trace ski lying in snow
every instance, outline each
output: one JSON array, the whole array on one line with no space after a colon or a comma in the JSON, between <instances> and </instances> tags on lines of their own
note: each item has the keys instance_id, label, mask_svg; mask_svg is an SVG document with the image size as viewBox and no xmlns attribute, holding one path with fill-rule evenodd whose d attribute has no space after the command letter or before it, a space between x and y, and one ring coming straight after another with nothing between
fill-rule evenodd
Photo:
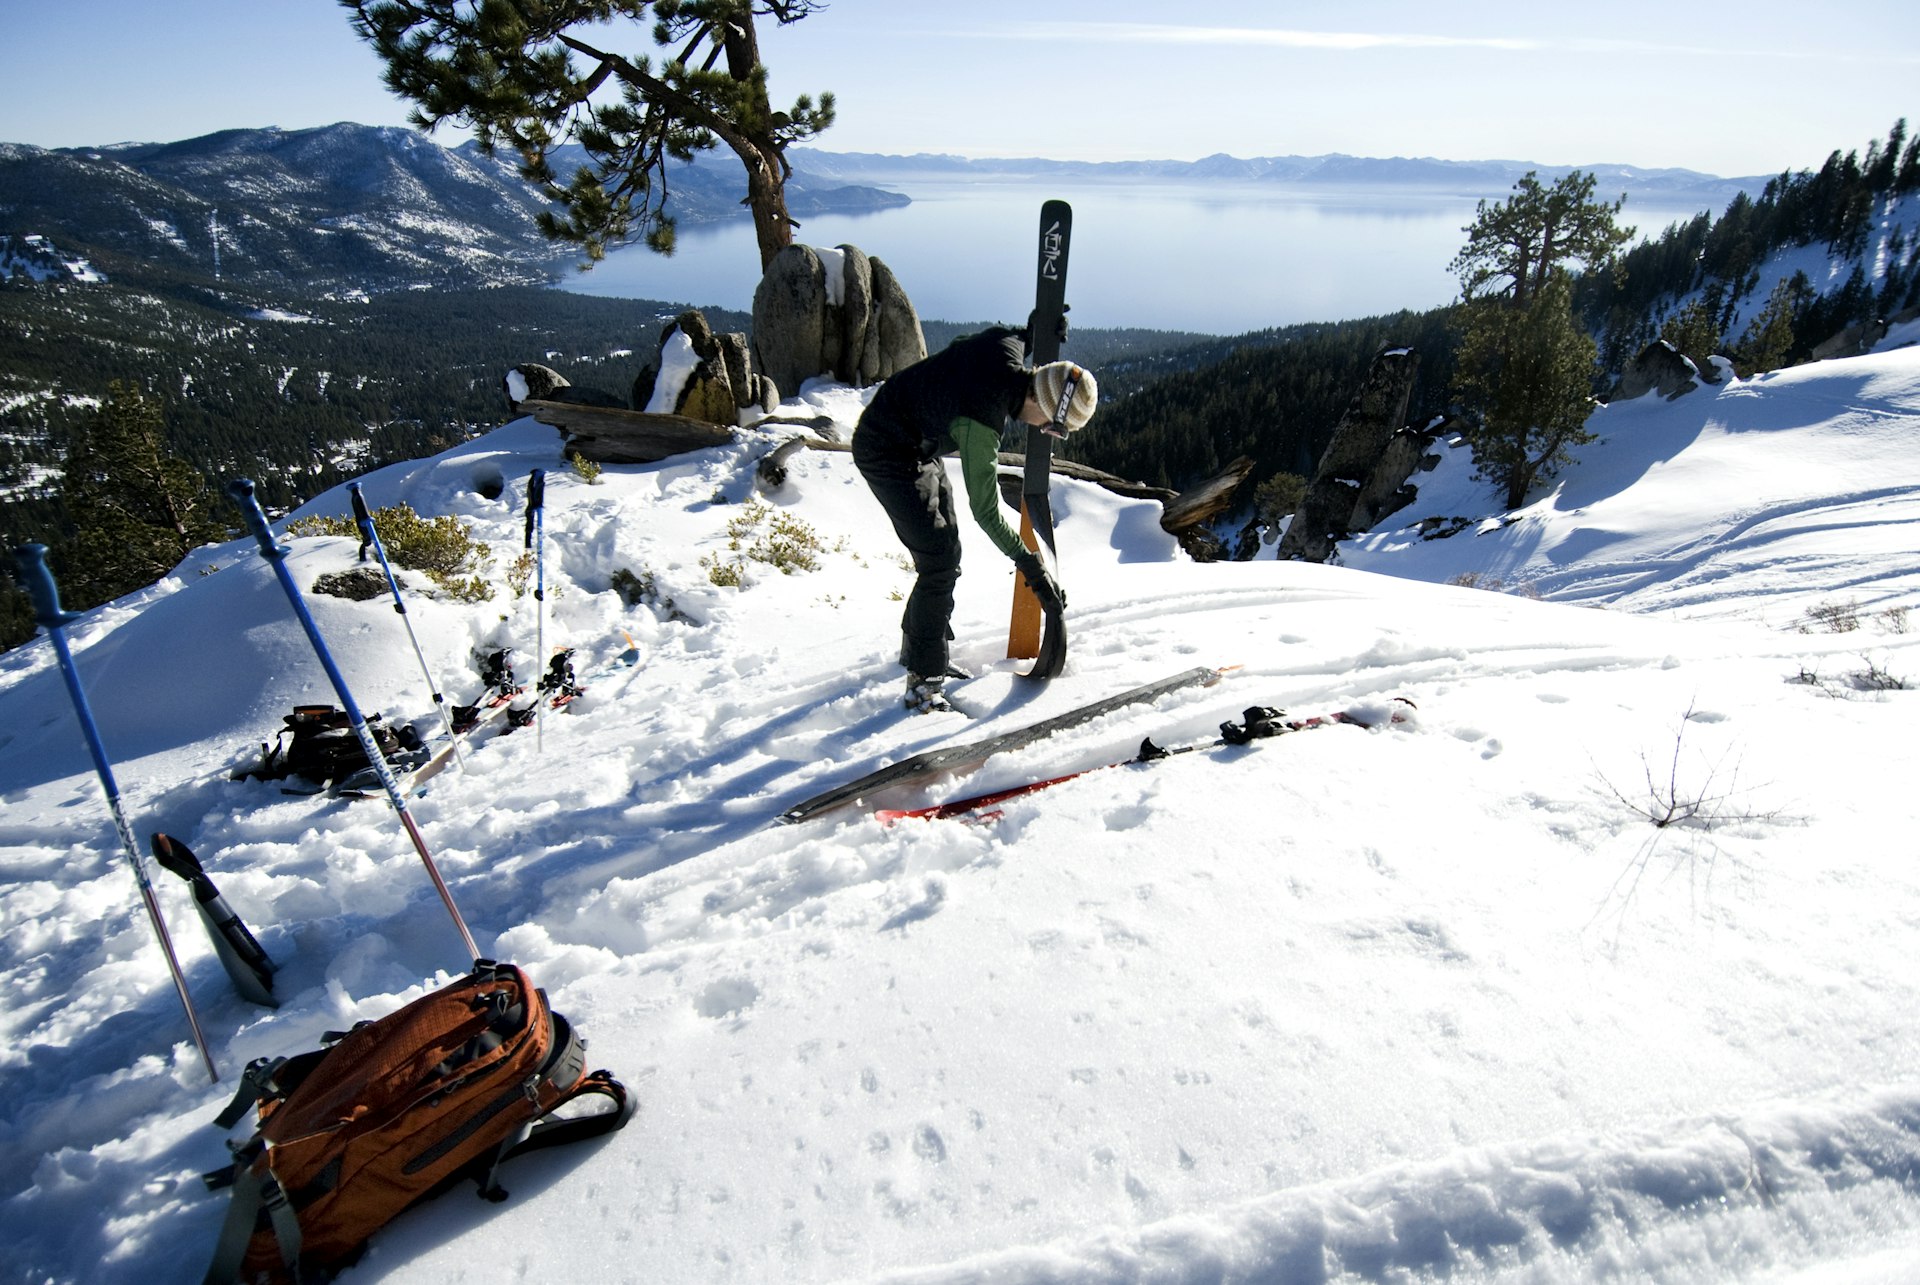
<instances>
[{"instance_id":1,"label":"ski lying in snow","mask_svg":"<svg viewBox=\"0 0 1920 1285\"><path fill-rule=\"evenodd\" d=\"M190 848L162 832L150 836L151 852L160 866L189 883L199 915L210 936L217 955L238 993L246 1000L268 1007L279 1007L272 991L272 977L276 966L236 913L230 908Z\"/></svg>"},{"instance_id":2,"label":"ski lying in snow","mask_svg":"<svg viewBox=\"0 0 1920 1285\"><path fill-rule=\"evenodd\" d=\"M1290 720L1283 711L1267 707L1251 707L1244 711L1241 722L1223 722L1219 738L1168 748L1159 747L1151 738L1144 739L1133 757L945 803L910 809L880 809L874 814L884 825L907 819L940 820L981 812L980 820L994 820L1000 813L984 811L1001 803L1038 792L1098 772L1127 766L1151 763L1178 755L1230 745L1246 745L1255 741L1320 727L1347 725L1368 729L1378 725L1377 720L1365 719L1345 711ZM1391 724L1407 723L1415 706L1409 699L1396 698L1386 721Z\"/></svg>"},{"instance_id":3,"label":"ski lying in snow","mask_svg":"<svg viewBox=\"0 0 1920 1285\"><path fill-rule=\"evenodd\" d=\"M885 788L915 782L946 772L974 767L996 754L1026 746L1062 730L1094 720L1113 710L1152 700L1176 690L1195 685L1209 685L1218 680L1224 670L1206 666L1194 668L1008 732L969 743L923 752L872 772L796 804L781 813L777 821L787 824L803 822L852 803Z\"/></svg>"}]
</instances>

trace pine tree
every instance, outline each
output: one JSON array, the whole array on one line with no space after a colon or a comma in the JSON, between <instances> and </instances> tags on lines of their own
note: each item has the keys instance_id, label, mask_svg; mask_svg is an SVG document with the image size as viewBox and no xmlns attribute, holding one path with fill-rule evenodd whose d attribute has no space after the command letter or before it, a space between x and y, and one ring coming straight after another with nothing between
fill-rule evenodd
<instances>
[{"instance_id":1,"label":"pine tree","mask_svg":"<svg viewBox=\"0 0 1920 1285\"><path fill-rule=\"evenodd\" d=\"M1503 488L1507 508L1519 508L1536 482L1552 477L1570 458L1570 448L1595 440L1584 426L1595 405L1591 390L1597 347L1572 315L1570 281L1564 271L1555 271L1521 308L1487 297L1469 304L1454 389L1469 410L1475 425L1464 434L1473 450L1479 475Z\"/></svg>"},{"instance_id":2,"label":"pine tree","mask_svg":"<svg viewBox=\"0 0 1920 1285\"><path fill-rule=\"evenodd\" d=\"M1908 141L1895 177L1894 190L1896 194L1904 194L1920 189L1920 136L1916 136Z\"/></svg>"},{"instance_id":3,"label":"pine tree","mask_svg":"<svg viewBox=\"0 0 1920 1285\"><path fill-rule=\"evenodd\" d=\"M469 125L489 155L503 144L519 157L523 175L561 209L540 219L546 236L581 246L591 262L637 234L659 253L672 253L674 220L663 208L668 196L669 160L687 161L724 143L743 164L763 269L793 237L784 188L792 172L785 151L832 125L833 95L802 96L784 113L771 108L755 23L762 16L788 26L821 7L813 0L338 0L353 15L352 24L386 62L388 87L416 105L412 121L425 130L449 120ZM639 23L651 18L653 43L666 51L660 64L612 52L619 18ZM554 152L573 140L583 146L589 163L564 176L554 169Z\"/></svg>"},{"instance_id":4,"label":"pine tree","mask_svg":"<svg viewBox=\"0 0 1920 1285\"><path fill-rule=\"evenodd\" d=\"M1516 308L1524 310L1560 266L1572 260L1592 272L1612 263L1636 229L1619 226L1617 219L1626 197L1611 203L1593 200L1595 176L1575 170L1556 181L1550 189L1542 186L1533 170L1515 184L1512 196L1492 206L1480 201L1474 222L1465 229L1469 241L1449 266L1462 280L1462 298L1469 301L1489 295L1502 295Z\"/></svg>"},{"instance_id":5,"label":"pine tree","mask_svg":"<svg viewBox=\"0 0 1920 1285\"><path fill-rule=\"evenodd\" d=\"M1711 299L1699 296L1667 318L1658 337L1669 342L1701 371L1709 371L1709 359L1720 349L1721 331L1717 315L1719 310Z\"/></svg>"},{"instance_id":6,"label":"pine tree","mask_svg":"<svg viewBox=\"0 0 1920 1285\"><path fill-rule=\"evenodd\" d=\"M1753 375L1777 369L1787 364L1795 339L1792 318L1803 291L1809 289L1802 274L1795 279L1782 281L1775 286L1768 299L1735 346L1733 357L1738 367Z\"/></svg>"},{"instance_id":7,"label":"pine tree","mask_svg":"<svg viewBox=\"0 0 1920 1285\"><path fill-rule=\"evenodd\" d=\"M214 514L214 499L203 477L167 450L160 406L135 386L115 381L98 413L74 432L66 461L62 498L76 533L56 551L65 602L74 608L96 605L160 579L198 546L227 538L226 526Z\"/></svg>"},{"instance_id":8,"label":"pine tree","mask_svg":"<svg viewBox=\"0 0 1920 1285\"><path fill-rule=\"evenodd\" d=\"M1575 261L1592 274L1611 266L1635 230L1616 221L1626 198L1611 203L1593 200L1594 176L1574 170L1546 189L1532 171L1515 184L1513 196L1493 206L1481 201L1466 244L1450 266L1460 276L1466 319L1454 389L1475 424L1467 434L1480 476L1502 486L1509 509L1519 507L1534 484L1555 474L1570 458L1570 448L1594 439L1583 427L1593 408L1592 384L1598 347L1572 314L1572 280L1562 265Z\"/></svg>"},{"instance_id":9,"label":"pine tree","mask_svg":"<svg viewBox=\"0 0 1920 1285\"><path fill-rule=\"evenodd\" d=\"M1906 132L1906 119L1897 118L1891 128L1884 149L1877 144L1870 148L1866 174L1867 180L1874 193L1884 195L1892 192L1896 185Z\"/></svg>"},{"instance_id":10,"label":"pine tree","mask_svg":"<svg viewBox=\"0 0 1920 1285\"><path fill-rule=\"evenodd\" d=\"M1904 263L1908 256L1904 229L1895 227L1886 243L1884 278L1876 300L1877 311L1884 317L1897 312L1908 287L1908 276Z\"/></svg>"},{"instance_id":11,"label":"pine tree","mask_svg":"<svg viewBox=\"0 0 1920 1285\"><path fill-rule=\"evenodd\" d=\"M34 636L36 626L32 604L27 594L15 586L11 576L0 577L0 651L8 650L29 640Z\"/></svg>"}]
</instances>

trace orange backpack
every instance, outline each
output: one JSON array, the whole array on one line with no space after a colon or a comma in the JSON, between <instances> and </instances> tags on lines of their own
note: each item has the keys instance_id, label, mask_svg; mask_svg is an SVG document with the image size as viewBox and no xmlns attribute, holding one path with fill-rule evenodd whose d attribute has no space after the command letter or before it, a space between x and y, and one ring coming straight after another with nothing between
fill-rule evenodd
<instances>
[{"instance_id":1,"label":"orange backpack","mask_svg":"<svg viewBox=\"0 0 1920 1285\"><path fill-rule=\"evenodd\" d=\"M403 1210L472 1176L487 1200L507 1198L495 1179L499 1164L513 1154L604 1134L622 1128L633 1114L624 1087L606 1071L585 1072L584 1044L519 967L480 960L473 973L376 1021L363 1022L324 1048L289 1058L257 1060L247 1068L239 1093L217 1123L230 1129L253 1103L258 1109L258 1129L245 1144L232 1143L234 1165L205 1177L210 1187L233 1187L233 1196L207 1282L317 1281L358 1256L369 1236ZM567 1119L548 1119L556 1109L585 1093L612 1100L613 1110Z\"/></svg>"}]
</instances>

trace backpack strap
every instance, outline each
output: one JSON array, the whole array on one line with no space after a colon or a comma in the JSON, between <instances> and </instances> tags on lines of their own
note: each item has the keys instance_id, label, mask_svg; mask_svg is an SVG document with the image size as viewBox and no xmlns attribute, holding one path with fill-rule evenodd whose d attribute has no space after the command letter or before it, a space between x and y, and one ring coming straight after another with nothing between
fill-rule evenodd
<instances>
[{"instance_id":1,"label":"backpack strap","mask_svg":"<svg viewBox=\"0 0 1920 1285\"><path fill-rule=\"evenodd\" d=\"M532 1151L583 1140L622 1129L631 1119L636 1107L623 1085L609 1071L602 1069L589 1073L554 1109L588 1093L599 1094L613 1100L614 1111L560 1119L553 1118L551 1112L532 1127L526 1138L512 1147L502 1159Z\"/></svg>"},{"instance_id":2,"label":"backpack strap","mask_svg":"<svg viewBox=\"0 0 1920 1285\"><path fill-rule=\"evenodd\" d=\"M203 1285L231 1285L239 1280L242 1264L264 1208L290 1278L298 1285L302 1280L299 1263L301 1234L297 1218L278 1181L270 1171L257 1176L252 1173L253 1163L265 1146L258 1138L235 1151L233 1194Z\"/></svg>"},{"instance_id":3,"label":"backpack strap","mask_svg":"<svg viewBox=\"0 0 1920 1285\"><path fill-rule=\"evenodd\" d=\"M499 1167L515 1155L596 1137L625 1127L635 1111L623 1085L605 1069L582 1075L585 1064L585 1044L562 1015L548 1010L554 1026L555 1046L539 1078L555 1085L571 1084L537 1121L507 1137L475 1175L482 1197L499 1202L508 1195L497 1182ZM611 1099L615 1109L578 1117L554 1119L555 1111L590 1092Z\"/></svg>"},{"instance_id":4,"label":"backpack strap","mask_svg":"<svg viewBox=\"0 0 1920 1285\"><path fill-rule=\"evenodd\" d=\"M274 1074L288 1059L263 1057L252 1060L245 1068L233 1098L216 1119L215 1124L223 1130L231 1129L257 1101L275 1095L273 1080Z\"/></svg>"},{"instance_id":5,"label":"backpack strap","mask_svg":"<svg viewBox=\"0 0 1920 1285\"><path fill-rule=\"evenodd\" d=\"M283 728L270 748L262 742L263 758L260 774L262 779L273 779L273 773L283 760L285 738L288 730Z\"/></svg>"},{"instance_id":6,"label":"backpack strap","mask_svg":"<svg viewBox=\"0 0 1920 1285\"><path fill-rule=\"evenodd\" d=\"M507 1160L526 1153L589 1139L619 1130L629 1122L635 1109L623 1085L606 1070L597 1070L585 1076L537 1122L506 1138L486 1161L484 1169L474 1167L473 1172L481 1197L496 1202L505 1200L509 1194L497 1182L498 1171ZM589 1092L607 1096L615 1104L614 1109L578 1117L554 1118L552 1112Z\"/></svg>"}]
</instances>

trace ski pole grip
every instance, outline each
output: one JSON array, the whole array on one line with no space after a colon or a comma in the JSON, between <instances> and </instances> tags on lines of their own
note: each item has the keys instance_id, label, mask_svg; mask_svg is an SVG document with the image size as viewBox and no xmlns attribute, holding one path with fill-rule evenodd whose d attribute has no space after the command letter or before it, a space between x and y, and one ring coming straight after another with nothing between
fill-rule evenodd
<instances>
[{"instance_id":1,"label":"ski pole grip","mask_svg":"<svg viewBox=\"0 0 1920 1285\"><path fill-rule=\"evenodd\" d=\"M365 562L371 545L375 543L377 537L374 529L372 516L365 501L360 485L357 481L349 483L349 490L355 515L355 520L361 534L361 541L358 553L359 561ZM396 609L404 615L404 607L396 605ZM384 568L385 562L383 553L382 560Z\"/></svg>"},{"instance_id":2,"label":"ski pole grip","mask_svg":"<svg viewBox=\"0 0 1920 1285\"><path fill-rule=\"evenodd\" d=\"M527 503L525 519L525 548L531 549L533 545L536 515L543 507L545 471L537 468L530 472L528 486Z\"/></svg>"},{"instance_id":3,"label":"ski pole grip","mask_svg":"<svg viewBox=\"0 0 1920 1285\"><path fill-rule=\"evenodd\" d=\"M225 491L239 509L247 528L261 546L262 556L274 561L285 556L286 550L275 544L271 528L257 500L254 481L246 478L236 478L228 483Z\"/></svg>"},{"instance_id":4,"label":"ski pole grip","mask_svg":"<svg viewBox=\"0 0 1920 1285\"><path fill-rule=\"evenodd\" d=\"M14 548L14 556L19 580L33 602L37 623L50 631L79 618L78 613L64 611L59 600L58 589L46 560L47 546L35 542Z\"/></svg>"}]
</instances>

